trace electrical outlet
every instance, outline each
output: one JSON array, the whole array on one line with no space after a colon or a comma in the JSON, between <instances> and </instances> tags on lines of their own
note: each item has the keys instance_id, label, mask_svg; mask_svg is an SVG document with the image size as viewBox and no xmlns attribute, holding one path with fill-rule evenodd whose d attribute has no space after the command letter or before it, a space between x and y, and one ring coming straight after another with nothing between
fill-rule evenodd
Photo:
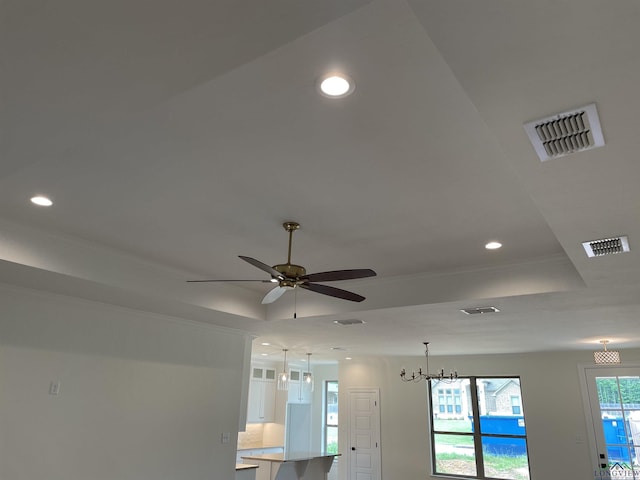
<instances>
[{"instance_id":1,"label":"electrical outlet","mask_svg":"<svg viewBox=\"0 0 640 480\"><path fill-rule=\"evenodd\" d=\"M221 436L221 443L224 444L228 444L230 440L230 432L223 432Z\"/></svg>"}]
</instances>

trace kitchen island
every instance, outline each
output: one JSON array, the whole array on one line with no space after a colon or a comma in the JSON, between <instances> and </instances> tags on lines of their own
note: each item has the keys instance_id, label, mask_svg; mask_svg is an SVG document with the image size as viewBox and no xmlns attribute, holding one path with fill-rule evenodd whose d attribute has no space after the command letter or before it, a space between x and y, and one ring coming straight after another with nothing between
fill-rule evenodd
<instances>
[{"instance_id":1,"label":"kitchen island","mask_svg":"<svg viewBox=\"0 0 640 480\"><path fill-rule=\"evenodd\" d=\"M325 480L332 465L334 458L340 454L305 452L294 452L290 453L282 453L242 456L243 460L247 460L259 466L258 471L256 476L256 480Z\"/></svg>"},{"instance_id":2,"label":"kitchen island","mask_svg":"<svg viewBox=\"0 0 640 480\"><path fill-rule=\"evenodd\" d=\"M249 464L236 464L236 471L235 480L256 480L256 471L258 467L257 465Z\"/></svg>"}]
</instances>

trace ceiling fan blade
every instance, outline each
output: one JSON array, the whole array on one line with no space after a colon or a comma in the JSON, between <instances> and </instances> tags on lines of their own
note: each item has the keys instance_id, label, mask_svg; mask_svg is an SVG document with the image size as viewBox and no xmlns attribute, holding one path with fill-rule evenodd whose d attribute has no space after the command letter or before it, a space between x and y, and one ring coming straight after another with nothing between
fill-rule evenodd
<instances>
[{"instance_id":1,"label":"ceiling fan blade","mask_svg":"<svg viewBox=\"0 0 640 480\"><path fill-rule=\"evenodd\" d=\"M365 297L345 290L340 289L330 286L312 283L304 283L299 285L301 287L312 291L318 293L338 298L355 302L360 302L366 299Z\"/></svg>"},{"instance_id":2,"label":"ceiling fan blade","mask_svg":"<svg viewBox=\"0 0 640 480\"><path fill-rule=\"evenodd\" d=\"M283 287L277 286L266 294L261 303L264 304L268 304L272 303L279 298L285 293L287 289Z\"/></svg>"},{"instance_id":3,"label":"ceiling fan blade","mask_svg":"<svg viewBox=\"0 0 640 480\"><path fill-rule=\"evenodd\" d=\"M240 255L239 258L240 258L254 266L264 271L273 277L283 279L284 277L282 274L270 266L250 257Z\"/></svg>"},{"instance_id":4,"label":"ceiling fan blade","mask_svg":"<svg viewBox=\"0 0 640 480\"><path fill-rule=\"evenodd\" d=\"M205 280L188 280L185 282L190 283L198 283L219 282L252 282L271 283L271 280L259 280L237 279L207 279Z\"/></svg>"},{"instance_id":5,"label":"ceiling fan blade","mask_svg":"<svg viewBox=\"0 0 640 480\"><path fill-rule=\"evenodd\" d=\"M364 278L376 276L376 272L370 269L353 269L349 270L340 270L323 272L308 274L300 277L300 280L306 280L310 282L320 282L335 281Z\"/></svg>"}]
</instances>

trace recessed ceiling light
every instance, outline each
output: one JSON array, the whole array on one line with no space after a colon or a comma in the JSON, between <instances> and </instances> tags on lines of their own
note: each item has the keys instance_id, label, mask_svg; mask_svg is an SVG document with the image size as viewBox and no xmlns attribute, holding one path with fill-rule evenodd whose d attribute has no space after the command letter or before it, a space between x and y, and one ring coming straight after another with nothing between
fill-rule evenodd
<instances>
[{"instance_id":1,"label":"recessed ceiling light","mask_svg":"<svg viewBox=\"0 0 640 480\"><path fill-rule=\"evenodd\" d=\"M487 243L485 246L486 249L493 250L498 249L502 247L502 244L498 242L494 241Z\"/></svg>"},{"instance_id":2,"label":"recessed ceiling light","mask_svg":"<svg viewBox=\"0 0 640 480\"><path fill-rule=\"evenodd\" d=\"M35 196L30 199L32 203L33 203L39 206L51 206L53 203L50 199L44 196Z\"/></svg>"},{"instance_id":3,"label":"recessed ceiling light","mask_svg":"<svg viewBox=\"0 0 640 480\"><path fill-rule=\"evenodd\" d=\"M345 357L345 360L352 360L352 357Z\"/></svg>"},{"instance_id":4,"label":"recessed ceiling light","mask_svg":"<svg viewBox=\"0 0 640 480\"><path fill-rule=\"evenodd\" d=\"M326 75L320 78L318 84L319 91L325 96L332 98L342 98L351 94L355 88L355 84L347 75L340 73L335 73L335 72Z\"/></svg>"},{"instance_id":5,"label":"recessed ceiling light","mask_svg":"<svg viewBox=\"0 0 640 480\"><path fill-rule=\"evenodd\" d=\"M264 356L268 356L268 354L267 353L263 353L260 355Z\"/></svg>"},{"instance_id":6,"label":"recessed ceiling light","mask_svg":"<svg viewBox=\"0 0 640 480\"><path fill-rule=\"evenodd\" d=\"M261 345L264 346L268 346L271 344L268 342L262 342Z\"/></svg>"}]
</instances>

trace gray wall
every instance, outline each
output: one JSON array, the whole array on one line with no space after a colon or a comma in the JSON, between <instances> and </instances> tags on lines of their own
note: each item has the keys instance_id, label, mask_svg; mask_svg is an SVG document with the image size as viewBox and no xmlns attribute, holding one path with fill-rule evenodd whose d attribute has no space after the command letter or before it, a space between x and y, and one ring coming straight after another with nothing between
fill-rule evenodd
<instances>
[{"instance_id":1,"label":"gray wall","mask_svg":"<svg viewBox=\"0 0 640 480\"><path fill-rule=\"evenodd\" d=\"M80 300L0 286L0 462L0 478L8 480L36 479L61 480L154 480L185 479L228 480L234 477L235 452L243 377L248 375L244 368L245 352L251 341L238 332ZM48 395L51 381L59 381L61 387L58 396ZM221 444L222 432L231 432L228 444Z\"/></svg>"},{"instance_id":2,"label":"gray wall","mask_svg":"<svg viewBox=\"0 0 640 480\"><path fill-rule=\"evenodd\" d=\"M591 351L567 353L559 352L534 354L433 357L430 363L434 369L455 369L463 375L520 375L527 428L531 479L566 478L593 478L589 444L578 370L578 365L594 363ZM430 477L430 444L427 419L427 394L424 382L416 384L400 382L399 373L404 366L409 372L424 364L424 356L400 358L368 358L343 362L340 366L340 410L347 411L348 389L352 387L380 387L382 479L423 480ZM349 465L348 422L340 421L340 449L343 456L340 463L340 478L347 479ZM624 362L636 362L640 357L639 350L620 351Z\"/></svg>"}]
</instances>

